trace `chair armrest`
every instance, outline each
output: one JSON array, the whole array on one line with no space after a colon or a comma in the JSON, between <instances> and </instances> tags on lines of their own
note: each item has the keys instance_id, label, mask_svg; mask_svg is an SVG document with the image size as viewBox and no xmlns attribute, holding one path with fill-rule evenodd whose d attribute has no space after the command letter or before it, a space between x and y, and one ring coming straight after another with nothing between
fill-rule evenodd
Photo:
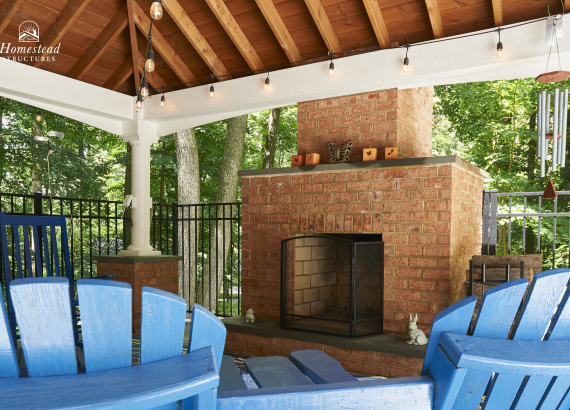
<instances>
[{"instance_id":1,"label":"chair armrest","mask_svg":"<svg viewBox=\"0 0 570 410\"><path fill-rule=\"evenodd\" d=\"M2 397L1 408L20 409L75 409L79 408L98 409L120 408L129 409L147 409L171 403L217 388L219 383L218 371L212 347L208 347L188 354L147 364L104 371L72 375L34 378L0 379L0 397ZM64 386L61 388L54 388L54 386Z\"/></svg>"},{"instance_id":2,"label":"chair armrest","mask_svg":"<svg viewBox=\"0 0 570 410\"><path fill-rule=\"evenodd\" d=\"M528 375L559 376L570 375L570 340L534 341L525 341L484 338L450 333L443 333L438 342L456 367L499 373L506 373Z\"/></svg>"},{"instance_id":3,"label":"chair armrest","mask_svg":"<svg viewBox=\"0 0 570 410\"><path fill-rule=\"evenodd\" d=\"M217 410L233 410L237 409L258 410L272 409L277 410L300 409L323 410L372 409L402 409L433 410L434 383L432 379L426 376L394 379L332 383L300 386L274 387L249 390L218 392Z\"/></svg>"}]
</instances>

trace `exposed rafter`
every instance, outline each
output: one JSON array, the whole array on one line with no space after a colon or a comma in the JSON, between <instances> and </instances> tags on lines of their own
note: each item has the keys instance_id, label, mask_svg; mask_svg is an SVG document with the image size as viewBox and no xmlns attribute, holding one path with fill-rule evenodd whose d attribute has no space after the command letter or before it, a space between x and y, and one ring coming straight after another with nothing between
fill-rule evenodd
<instances>
[{"instance_id":1,"label":"exposed rafter","mask_svg":"<svg viewBox=\"0 0 570 410\"><path fill-rule=\"evenodd\" d=\"M2 33L11 20L14 15L18 10L19 6L26 0L5 0L0 7L0 34Z\"/></svg>"},{"instance_id":2,"label":"exposed rafter","mask_svg":"<svg viewBox=\"0 0 570 410\"><path fill-rule=\"evenodd\" d=\"M496 27L500 27L504 25L503 0L492 0L494 19L495 25ZM565 1L568 3L568 0Z\"/></svg>"},{"instance_id":3,"label":"exposed rafter","mask_svg":"<svg viewBox=\"0 0 570 410\"><path fill-rule=\"evenodd\" d=\"M147 72L145 76L149 84L156 90L162 89L166 89L167 85L160 76L156 71L151 72ZM140 53L138 57L139 65L138 70L139 74L143 74L144 70L144 58Z\"/></svg>"},{"instance_id":4,"label":"exposed rafter","mask_svg":"<svg viewBox=\"0 0 570 410\"><path fill-rule=\"evenodd\" d=\"M128 18L127 7L125 4L116 14L106 27L102 30L100 34L91 44L88 48L81 56L70 70L67 75L72 78L80 80L97 61L128 24Z\"/></svg>"},{"instance_id":5,"label":"exposed rafter","mask_svg":"<svg viewBox=\"0 0 570 410\"><path fill-rule=\"evenodd\" d=\"M133 67L131 58L127 58L111 76L104 84L103 87L110 89L114 91L118 89L128 78L133 72Z\"/></svg>"},{"instance_id":6,"label":"exposed rafter","mask_svg":"<svg viewBox=\"0 0 570 410\"><path fill-rule=\"evenodd\" d=\"M441 14L439 7L438 0L425 0L433 32L436 39L440 38L445 37L445 32L442 19Z\"/></svg>"},{"instance_id":7,"label":"exposed rafter","mask_svg":"<svg viewBox=\"0 0 570 410\"><path fill-rule=\"evenodd\" d=\"M175 72L182 82L187 83L194 82L196 78L158 30L156 26L154 26L152 32L152 40L153 46L160 54L173 71ZM139 5L135 3L134 14L135 23L145 35L149 32L150 26L150 18L146 15L148 14L141 9ZM139 67L144 59L139 62ZM186 84L186 87L190 87L190 84ZM140 55L138 59L142 59Z\"/></svg>"},{"instance_id":8,"label":"exposed rafter","mask_svg":"<svg viewBox=\"0 0 570 410\"><path fill-rule=\"evenodd\" d=\"M163 5L169 14L185 36L204 61L216 76L224 76L224 79L229 79L229 73L225 66L203 36L199 31L196 26L182 7L177 0L163 0Z\"/></svg>"},{"instance_id":9,"label":"exposed rafter","mask_svg":"<svg viewBox=\"0 0 570 410\"><path fill-rule=\"evenodd\" d=\"M205 0L208 5L215 15L247 63L252 70L264 70L265 68L263 63L228 9L223 0Z\"/></svg>"},{"instance_id":10,"label":"exposed rafter","mask_svg":"<svg viewBox=\"0 0 570 410\"><path fill-rule=\"evenodd\" d=\"M297 47L273 3L272 0L256 0L257 4L277 39L287 56L290 62L300 61L302 59L299 51Z\"/></svg>"},{"instance_id":11,"label":"exposed rafter","mask_svg":"<svg viewBox=\"0 0 570 410\"><path fill-rule=\"evenodd\" d=\"M132 61L132 67L138 67L138 56L139 58L137 35L137 31L136 26L134 20L134 8L135 0L127 0L128 15L129 23L129 30L131 47ZM139 90L140 86L140 77L137 75L135 75L135 89Z\"/></svg>"},{"instance_id":12,"label":"exposed rafter","mask_svg":"<svg viewBox=\"0 0 570 410\"><path fill-rule=\"evenodd\" d=\"M390 48L391 44L388 30L385 21L383 17L377 0L363 0L364 5L381 48Z\"/></svg>"},{"instance_id":13,"label":"exposed rafter","mask_svg":"<svg viewBox=\"0 0 570 410\"><path fill-rule=\"evenodd\" d=\"M69 0L69 1L56 19L50 26L46 33L40 39L41 49L46 51L28 55L31 59L33 67L39 67L48 53L47 50L48 48L57 46L61 39L77 18L83 11L89 3L89 0Z\"/></svg>"},{"instance_id":14,"label":"exposed rafter","mask_svg":"<svg viewBox=\"0 0 570 410\"><path fill-rule=\"evenodd\" d=\"M321 0L304 0L326 45L329 50L335 53L342 53L342 48L330 21L321 3Z\"/></svg>"}]
</instances>

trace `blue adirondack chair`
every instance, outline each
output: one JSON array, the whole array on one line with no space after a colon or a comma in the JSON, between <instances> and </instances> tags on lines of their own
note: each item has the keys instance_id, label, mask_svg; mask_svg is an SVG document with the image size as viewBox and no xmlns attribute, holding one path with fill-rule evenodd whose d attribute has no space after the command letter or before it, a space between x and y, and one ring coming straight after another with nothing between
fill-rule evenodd
<instances>
[{"instance_id":1,"label":"blue adirondack chair","mask_svg":"<svg viewBox=\"0 0 570 410\"><path fill-rule=\"evenodd\" d=\"M305 409L318 410L377 409L428 410L477 410L483 399L482 410L524 410L529 409L552 410L570 410L570 289L567 285L570 278L570 270L565 268L537 273L528 289L528 281L524 278L502 284L487 291L484 296L474 327L473 335L467 335L476 303L475 296L469 297L440 312L434 320L421 376L387 380L359 381L345 371L338 362L321 351L307 350L292 353L288 360L283 357L250 358L244 361L259 389L247 390L237 377L234 366L228 360L222 363L217 410Z\"/></svg>"},{"instance_id":2,"label":"blue adirondack chair","mask_svg":"<svg viewBox=\"0 0 570 410\"><path fill-rule=\"evenodd\" d=\"M51 276L67 277L71 284L75 283L71 266L65 216L43 216L21 215L10 215L0 212L0 242L5 282L7 289L11 281L12 273L16 274L17 278ZM74 333L76 344L80 345L79 340L79 335L81 331L76 311L78 304L73 285L69 287L69 295L74 321ZM6 293L7 299L8 315L13 336L17 338L15 316L10 294ZM32 253L28 231L31 228L34 245ZM13 241L9 241L7 227L11 226L11 234ZM97 279L108 279L114 275L97 276ZM57 228L59 228L61 243L57 241ZM23 245L24 259L22 259L21 245ZM50 234L48 239L47 227L50 227ZM63 261L63 276L60 264ZM35 260L32 264L32 254ZM59 247L61 255L57 252ZM20 237L20 229L22 233Z\"/></svg>"},{"instance_id":3,"label":"blue adirondack chair","mask_svg":"<svg viewBox=\"0 0 570 410\"><path fill-rule=\"evenodd\" d=\"M141 335L141 366L131 366L132 354L132 291L129 284L113 281L99 281L92 279L77 280L78 298L82 314L85 373L78 373L71 317L68 280L62 277L15 279L9 287L20 332L28 377L21 377L3 298L0 294L0 409L148 409L173 410L180 400L184 409L203 410L215 410L217 389L219 382L218 370L220 365L226 333L224 324L210 312L198 305L193 306L189 354L182 355L186 313L186 304L183 298L154 288L144 287L142 291Z\"/></svg>"}]
</instances>

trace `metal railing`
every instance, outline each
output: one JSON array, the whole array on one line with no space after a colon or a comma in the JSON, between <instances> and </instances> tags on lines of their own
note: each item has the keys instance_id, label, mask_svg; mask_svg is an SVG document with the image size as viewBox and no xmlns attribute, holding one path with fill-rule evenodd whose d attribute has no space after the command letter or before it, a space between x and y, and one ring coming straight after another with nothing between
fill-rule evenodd
<instances>
[{"instance_id":1,"label":"metal railing","mask_svg":"<svg viewBox=\"0 0 570 410\"><path fill-rule=\"evenodd\" d=\"M549 199L542 199L543 192L501 193L496 190L485 190L483 196L483 210L482 255L497 255L498 247L498 227L501 226L503 249L502 254L508 255L514 252L518 254L543 254L543 265L553 268L561 265L570 266L570 191L558 191L559 198ZM567 226L568 238L564 235L557 236L557 232Z\"/></svg>"},{"instance_id":2,"label":"metal railing","mask_svg":"<svg viewBox=\"0 0 570 410\"><path fill-rule=\"evenodd\" d=\"M190 310L193 302L203 304L220 317L241 314L241 203L179 205L173 204L153 204L151 230L151 245L166 255L180 255L183 259L178 266L183 279L178 291L191 301ZM71 264L75 279L97 276L97 268L93 255L115 255L130 244L129 218L122 213L122 202L101 200L45 196L40 193L29 195L0 193L0 211L12 214L43 215L66 215ZM3 267L0 263L0 276L3 290L5 286ZM11 273L15 280L15 268Z\"/></svg>"}]
</instances>

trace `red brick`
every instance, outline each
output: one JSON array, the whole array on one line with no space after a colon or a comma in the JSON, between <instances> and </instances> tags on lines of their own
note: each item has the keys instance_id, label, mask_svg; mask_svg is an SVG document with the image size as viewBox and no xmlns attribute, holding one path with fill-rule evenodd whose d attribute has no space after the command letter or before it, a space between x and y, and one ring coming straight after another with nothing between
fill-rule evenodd
<instances>
[{"instance_id":1,"label":"red brick","mask_svg":"<svg viewBox=\"0 0 570 410\"><path fill-rule=\"evenodd\" d=\"M325 353L338 360L340 358L348 359L350 354L350 349L343 348L325 345L324 349Z\"/></svg>"},{"instance_id":2,"label":"red brick","mask_svg":"<svg viewBox=\"0 0 570 410\"><path fill-rule=\"evenodd\" d=\"M373 103L369 103L367 104L363 104L355 105L351 108L351 112L354 114L369 113L373 111L374 109L374 105Z\"/></svg>"},{"instance_id":3,"label":"red brick","mask_svg":"<svg viewBox=\"0 0 570 410\"><path fill-rule=\"evenodd\" d=\"M351 350L350 355L350 359L358 361L373 362L375 361L375 355L377 355L373 352L371 352L356 350Z\"/></svg>"},{"instance_id":4,"label":"red brick","mask_svg":"<svg viewBox=\"0 0 570 410\"><path fill-rule=\"evenodd\" d=\"M405 368L397 368L393 367L395 368L390 368L390 377L395 378L408 377L412 377L419 376L420 374L420 370L411 369Z\"/></svg>"},{"instance_id":5,"label":"red brick","mask_svg":"<svg viewBox=\"0 0 570 410\"><path fill-rule=\"evenodd\" d=\"M346 184L344 183L328 183L324 184L324 191L327 192L341 192L346 190Z\"/></svg>"},{"instance_id":6,"label":"red brick","mask_svg":"<svg viewBox=\"0 0 570 410\"><path fill-rule=\"evenodd\" d=\"M338 359L344 369L348 371L359 372L361 371L362 367L362 363L358 361L346 360L342 359ZM326 346L325 348L325 353L326 351Z\"/></svg>"},{"instance_id":7,"label":"red brick","mask_svg":"<svg viewBox=\"0 0 570 410\"><path fill-rule=\"evenodd\" d=\"M433 281L422 281L410 280L409 283L409 287L410 289L427 291L432 291L436 290L436 283Z\"/></svg>"},{"instance_id":8,"label":"red brick","mask_svg":"<svg viewBox=\"0 0 570 410\"><path fill-rule=\"evenodd\" d=\"M387 179L394 178L408 178L408 170L406 169L395 169L393 170L387 170L383 172L383 178Z\"/></svg>"},{"instance_id":9,"label":"red brick","mask_svg":"<svg viewBox=\"0 0 570 410\"><path fill-rule=\"evenodd\" d=\"M378 376L389 377L389 367L387 366L383 366L378 364L362 362L362 371L364 374Z\"/></svg>"},{"instance_id":10,"label":"red brick","mask_svg":"<svg viewBox=\"0 0 570 410\"><path fill-rule=\"evenodd\" d=\"M340 102L343 105L349 105L361 102L362 100L362 96L360 95L353 95L351 96L341 97Z\"/></svg>"},{"instance_id":11,"label":"red brick","mask_svg":"<svg viewBox=\"0 0 570 410\"><path fill-rule=\"evenodd\" d=\"M394 355L381 353L377 353L376 356L376 360L377 362L386 366L393 367L403 367L404 363L404 359L403 356Z\"/></svg>"},{"instance_id":12,"label":"red brick","mask_svg":"<svg viewBox=\"0 0 570 410\"><path fill-rule=\"evenodd\" d=\"M334 180L334 174L330 173L324 173L322 174L316 174L312 176L312 179L314 183L331 182Z\"/></svg>"}]
</instances>

